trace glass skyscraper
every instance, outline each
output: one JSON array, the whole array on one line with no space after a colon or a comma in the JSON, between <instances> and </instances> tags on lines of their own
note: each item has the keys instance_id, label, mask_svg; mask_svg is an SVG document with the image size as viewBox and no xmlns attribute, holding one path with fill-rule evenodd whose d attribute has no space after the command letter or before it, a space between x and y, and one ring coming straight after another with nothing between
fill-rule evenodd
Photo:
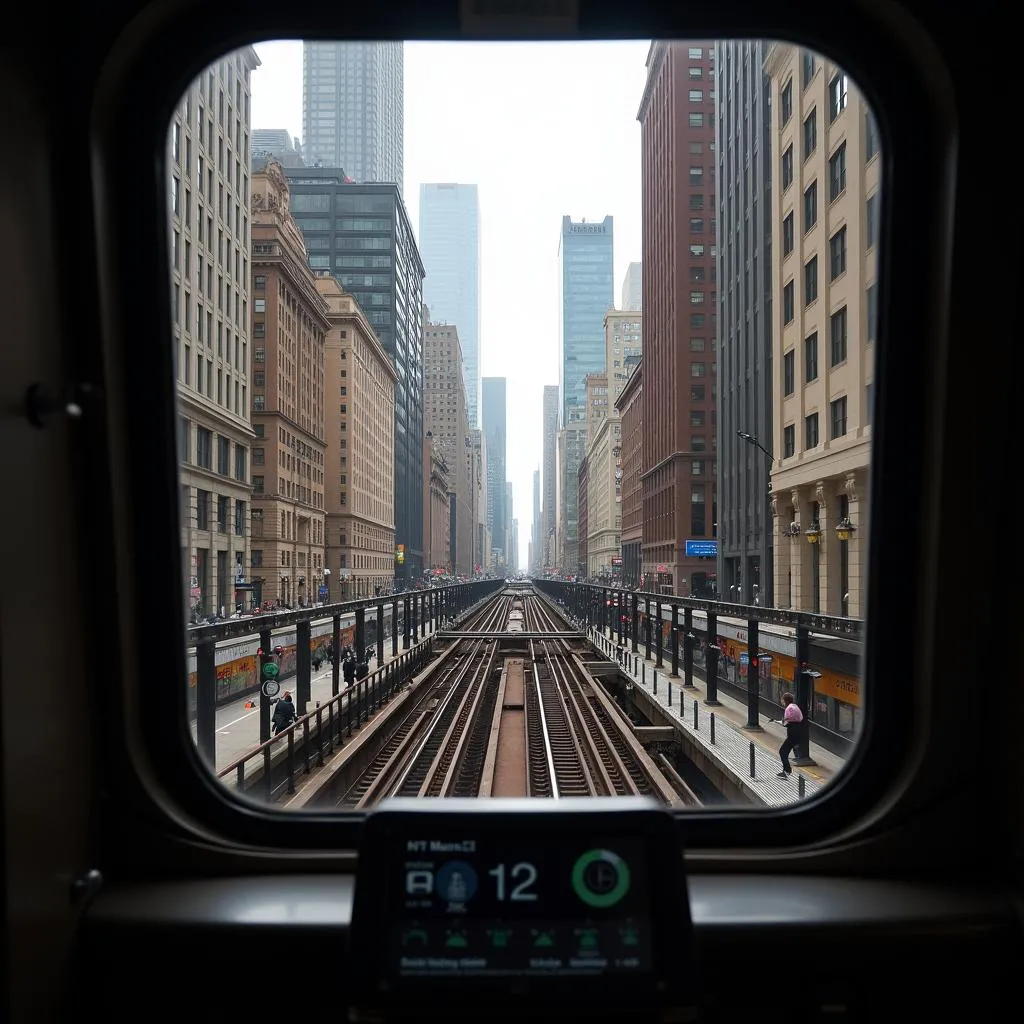
<instances>
[{"instance_id":1,"label":"glass skyscraper","mask_svg":"<svg viewBox=\"0 0 1024 1024\"><path fill-rule=\"evenodd\" d=\"M586 572L578 564L578 470L586 452L586 375L605 371L605 344L604 317L614 306L613 263L613 218L607 215L602 222L575 222L568 216L563 216L559 249L559 297L561 308L559 339L559 376L561 426L565 431L565 488L560 496L561 542L560 562L564 572Z\"/></svg>"},{"instance_id":2,"label":"glass skyscraper","mask_svg":"<svg viewBox=\"0 0 1024 1024\"><path fill-rule=\"evenodd\" d=\"M487 509L487 525L491 532L491 545L493 553L501 552L501 560L506 563L509 558L506 535L508 527L506 485L507 427L506 414L507 402L506 378L483 378L482 384L483 406L483 428L486 444L487 463L486 469Z\"/></svg>"},{"instance_id":3,"label":"glass skyscraper","mask_svg":"<svg viewBox=\"0 0 1024 1024\"><path fill-rule=\"evenodd\" d=\"M425 269L424 300L429 309L432 322L453 324L457 327L463 353L463 374L467 400L467 417L470 428L479 428L481 424L478 415L480 396L480 248L478 187L472 184L429 183L420 185L419 246Z\"/></svg>"},{"instance_id":4,"label":"glass skyscraper","mask_svg":"<svg viewBox=\"0 0 1024 1024\"><path fill-rule=\"evenodd\" d=\"M561 316L559 340L559 381L561 400L561 427L567 427L578 418L585 418L585 378L587 374L603 372L605 367L604 316L614 307L613 264L613 217L607 215L602 222L573 222L569 216L563 216L559 249L560 272L559 277Z\"/></svg>"},{"instance_id":5,"label":"glass skyscraper","mask_svg":"<svg viewBox=\"0 0 1024 1024\"><path fill-rule=\"evenodd\" d=\"M402 42L304 42L303 47L303 152L308 164L342 169L356 182L394 183L404 190L404 50Z\"/></svg>"}]
</instances>

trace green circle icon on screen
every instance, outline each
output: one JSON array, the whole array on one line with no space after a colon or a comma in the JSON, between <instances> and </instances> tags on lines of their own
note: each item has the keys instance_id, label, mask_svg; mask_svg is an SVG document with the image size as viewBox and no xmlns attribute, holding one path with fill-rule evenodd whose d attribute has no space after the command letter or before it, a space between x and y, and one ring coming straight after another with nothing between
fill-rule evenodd
<instances>
[{"instance_id":1,"label":"green circle icon on screen","mask_svg":"<svg viewBox=\"0 0 1024 1024\"><path fill-rule=\"evenodd\" d=\"M576 862L572 871L572 886L578 897L592 908L607 908L613 906L625 897L630 887L630 873L627 863L616 854L608 850L596 849L583 854Z\"/></svg>"}]
</instances>

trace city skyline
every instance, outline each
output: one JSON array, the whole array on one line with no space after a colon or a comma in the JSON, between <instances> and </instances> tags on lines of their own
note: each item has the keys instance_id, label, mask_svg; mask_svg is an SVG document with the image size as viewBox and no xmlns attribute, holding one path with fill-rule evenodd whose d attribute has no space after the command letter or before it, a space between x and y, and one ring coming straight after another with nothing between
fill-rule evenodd
<instances>
[{"instance_id":1,"label":"city skyline","mask_svg":"<svg viewBox=\"0 0 1024 1024\"><path fill-rule=\"evenodd\" d=\"M531 78L524 83L517 76L524 44L405 44L405 200L412 225L419 224L419 184L442 181L468 181L478 185L481 197L481 291L480 376L504 376L508 381L508 405L517 425L517 443L509 448L507 478L512 484L516 509L531 508L532 476L542 449L542 386L558 380L557 345L559 315L557 289L558 232L563 214L576 220L614 216L616 236L614 272L615 296L630 264L640 259L640 142L635 110L643 91L648 41L617 43L531 44ZM262 64L252 76L252 128L282 128L300 137L302 122L302 42L290 41L255 44ZM525 139L537 151L557 154L558 160L541 175L531 173L521 154ZM520 560L525 560L529 539L530 517L518 514ZM520 319L507 314L528 297L530 329L524 333ZM460 83L471 78L476 86L467 92ZM616 162L605 160L609 150L617 152Z\"/></svg>"}]
</instances>

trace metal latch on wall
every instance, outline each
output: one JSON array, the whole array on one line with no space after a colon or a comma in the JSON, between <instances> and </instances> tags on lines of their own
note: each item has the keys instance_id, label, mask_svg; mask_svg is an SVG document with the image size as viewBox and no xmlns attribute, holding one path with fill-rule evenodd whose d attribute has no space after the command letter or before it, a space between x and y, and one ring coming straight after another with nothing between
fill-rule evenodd
<instances>
[{"instance_id":1,"label":"metal latch on wall","mask_svg":"<svg viewBox=\"0 0 1024 1024\"><path fill-rule=\"evenodd\" d=\"M87 383L77 383L70 386L63 401L54 398L43 384L37 382L28 388L25 398L25 414L30 424L39 429L43 429L54 416L65 416L72 419L81 419L90 400L98 396L98 389Z\"/></svg>"}]
</instances>

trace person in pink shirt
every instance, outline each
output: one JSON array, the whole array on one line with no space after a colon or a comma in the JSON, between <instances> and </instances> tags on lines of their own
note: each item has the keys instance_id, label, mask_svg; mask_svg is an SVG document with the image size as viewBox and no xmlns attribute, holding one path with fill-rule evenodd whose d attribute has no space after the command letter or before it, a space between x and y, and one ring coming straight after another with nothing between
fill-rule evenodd
<instances>
[{"instance_id":1,"label":"person in pink shirt","mask_svg":"<svg viewBox=\"0 0 1024 1024\"><path fill-rule=\"evenodd\" d=\"M803 735L804 727L804 716L792 693L787 692L782 695L784 706L782 722L786 728L787 735L779 750L783 770L779 774L779 778L787 778L793 772L789 760L789 756L799 743Z\"/></svg>"}]
</instances>

